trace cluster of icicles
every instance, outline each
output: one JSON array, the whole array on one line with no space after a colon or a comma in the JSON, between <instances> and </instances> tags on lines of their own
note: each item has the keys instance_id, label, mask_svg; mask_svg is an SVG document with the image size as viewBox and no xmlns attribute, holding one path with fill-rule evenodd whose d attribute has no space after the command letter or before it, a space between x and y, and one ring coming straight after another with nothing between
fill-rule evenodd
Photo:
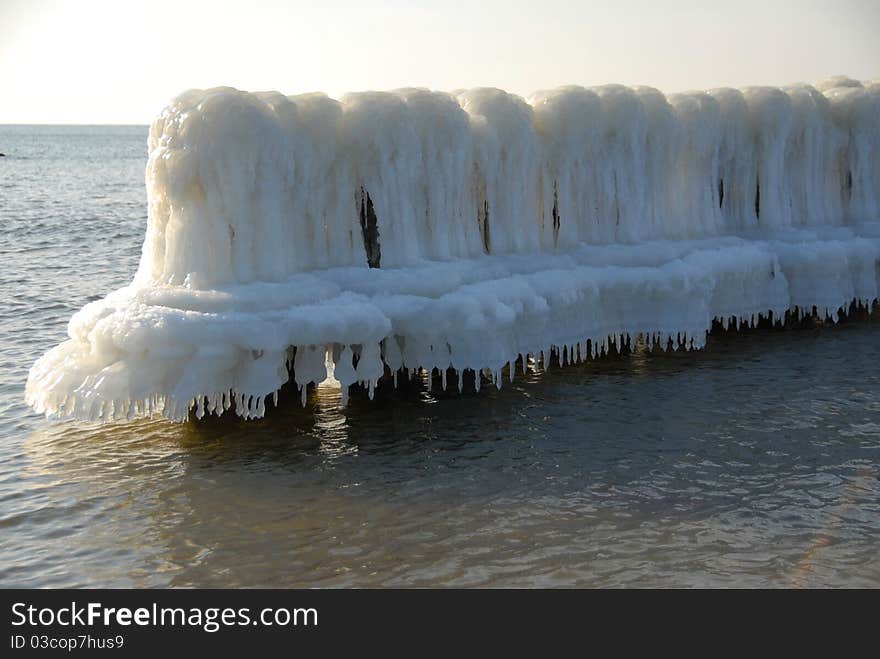
<instances>
[{"instance_id":1,"label":"cluster of icicles","mask_svg":"<svg viewBox=\"0 0 880 659\"><path fill-rule=\"evenodd\" d=\"M381 378L422 369L439 372L444 388L448 370L482 375L501 387L502 371L558 355L559 363L576 362L641 339L658 348L702 348L713 321L745 323L812 309L831 318L853 301L870 308L880 288L880 84L836 78L814 87L720 89L667 96L647 87L567 87L535 94L527 100L497 89L477 89L450 94L419 89L351 94L338 101L319 94L248 93L228 88L189 91L174 100L151 125L147 174L149 218L140 265L133 283L80 310L69 323L69 338L33 364L25 397L38 412L98 421L159 413L176 421L231 409L244 418L261 417L281 386L292 379L302 392L333 375L346 395L351 384L362 383L371 393Z\"/></svg>"}]
</instances>

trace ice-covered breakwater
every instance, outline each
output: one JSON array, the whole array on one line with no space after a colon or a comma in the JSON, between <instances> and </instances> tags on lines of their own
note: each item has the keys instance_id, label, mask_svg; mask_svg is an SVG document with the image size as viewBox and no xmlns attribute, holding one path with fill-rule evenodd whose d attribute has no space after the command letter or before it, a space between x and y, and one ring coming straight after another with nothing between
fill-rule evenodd
<instances>
[{"instance_id":1,"label":"ice-covered breakwater","mask_svg":"<svg viewBox=\"0 0 880 659\"><path fill-rule=\"evenodd\" d=\"M231 408L244 417L263 416L267 399L291 378L302 388L327 378L327 354L344 392L356 381L371 389L384 374L406 369L474 369L502 382L502 369L524 355L548 356L553 346L575 361L597 355L608 343L641 334L660 346L701 347L714 319L746 323L797 308L835 317L840 306L877 299L880 282L880 84L837 78L815 87L724 89L667 96L648 87L567 87L535 94L528 101L495 88L449 94L416 89L351 94L338 101L319 94L288 97L223 88L185 92L151 126L147 175L149 218L140 266L132 284L82 308L69 323L69 338L33 364L25 396L34 409L52 415L105 420L157 413L178 420Z\"/></svg>"}]
</instances>

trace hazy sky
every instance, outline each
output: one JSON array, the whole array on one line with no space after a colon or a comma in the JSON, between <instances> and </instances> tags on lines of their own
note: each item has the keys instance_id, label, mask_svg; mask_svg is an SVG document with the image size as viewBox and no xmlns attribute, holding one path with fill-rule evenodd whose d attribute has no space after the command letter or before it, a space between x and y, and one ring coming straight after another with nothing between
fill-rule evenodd
<instances>
[{"instance_id":1,"label":"hazy sky","mask_svg":"<svg viewBox=\"0 0 880 659\"><path fill-rule=\"evenodd\" d=\"M0 123L148 123L174 95L188 88L229 85L249 90L277 89L289 94L320 90L337 97L348 91L415 86L446 89L494 85L524 95L538 89L565 84L648 84L669 92L697 88L809 82L840 73L863 79L880 77L880 0L677 2L518 0L474 2L401 0L360 2L332 0L309 2L259 0L0 0Z\"/></svg>"}]
</instances>

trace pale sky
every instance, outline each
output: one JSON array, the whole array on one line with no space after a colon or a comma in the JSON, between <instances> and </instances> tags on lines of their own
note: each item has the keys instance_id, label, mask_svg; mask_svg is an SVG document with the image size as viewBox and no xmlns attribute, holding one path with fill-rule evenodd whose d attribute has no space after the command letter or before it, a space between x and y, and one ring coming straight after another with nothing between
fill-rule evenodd
<instances>
[{"instance_id":1,"label":"pale sky","mask_svg":"<svg viewBox=\"0 0 880 659\"><path fill-rule=\"evenodd\" d=\"M321 90L336 98L349 91L417 86L444 90L493 85L525 96L536 90L566 84L596 85L610 82L650 85L669 92L725 86L813 82L838 73L861 79L880 78L880 0L838 0L693 2L517 0L473 2L411 0L287 2L279 0L0 0L0 123L148 123L172 97L189 88L228 85L251 91L273 89L289 94Z\"/></svg>"}]
</instances>

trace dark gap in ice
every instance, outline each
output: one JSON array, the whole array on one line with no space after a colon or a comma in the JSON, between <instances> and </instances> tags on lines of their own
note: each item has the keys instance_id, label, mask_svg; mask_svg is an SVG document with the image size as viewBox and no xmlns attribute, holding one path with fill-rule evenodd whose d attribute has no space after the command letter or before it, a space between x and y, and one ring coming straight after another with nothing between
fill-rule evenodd
<instances>
[{"instance_id":1,"label":"dark gap in ice","mask_svg":"<svg viewBox=\"0 0 880 659\"><path fill-rule=\"evenodd\" d=\"M478 210L478 221L481 231L481 235L484 252L487 254L491 253L491 241L489 221L489 209L488 200L484 200L481 206Z\"/></svg>"},{"instance_id":2,"label":"dark gap in ice","mask_svg":"<svg viewBox=\"0 0 880 659\"><path fill-rule=\"evenodd\" d=\"M377 218L372 201L368 192L361 186L359 197L359 218L362 231L364 244L368 266L371 268L380 268L381 252Z\"/></svg>"},{"instance_id":3,"label":"dark gap in ice","mask_svg":"<svg viewBox=\"0 0 880 659\"><path fill-rule=\"evenodd\" d=\"M560 219L558 207L558 182L555 180L553 185L554 201L552 211L553 226L554 248L557 244L560 225Z\"/></svg>"},{"instance_id":4,"label":"dark gap in ice","mask_svg":"<svg viewBox=\"0 0 880 659\"><path fill-rule=\"evenodd\" d=\"M618 183L617 173L615 170L614 175L614 189L615 211L616 218L615 223L616 227L620 225L620 203Z\"/></svg>"},{"instance_id":5,"label":"dark gap in ice","mask_svg":"<svg viewBox=\"0 0 880 659\"><path fill-rule=\"evenodd\" d=\"M760 185L759 181L756 185L755 208L756 218L760 219Z\"/></svg>"}]
</instances>

